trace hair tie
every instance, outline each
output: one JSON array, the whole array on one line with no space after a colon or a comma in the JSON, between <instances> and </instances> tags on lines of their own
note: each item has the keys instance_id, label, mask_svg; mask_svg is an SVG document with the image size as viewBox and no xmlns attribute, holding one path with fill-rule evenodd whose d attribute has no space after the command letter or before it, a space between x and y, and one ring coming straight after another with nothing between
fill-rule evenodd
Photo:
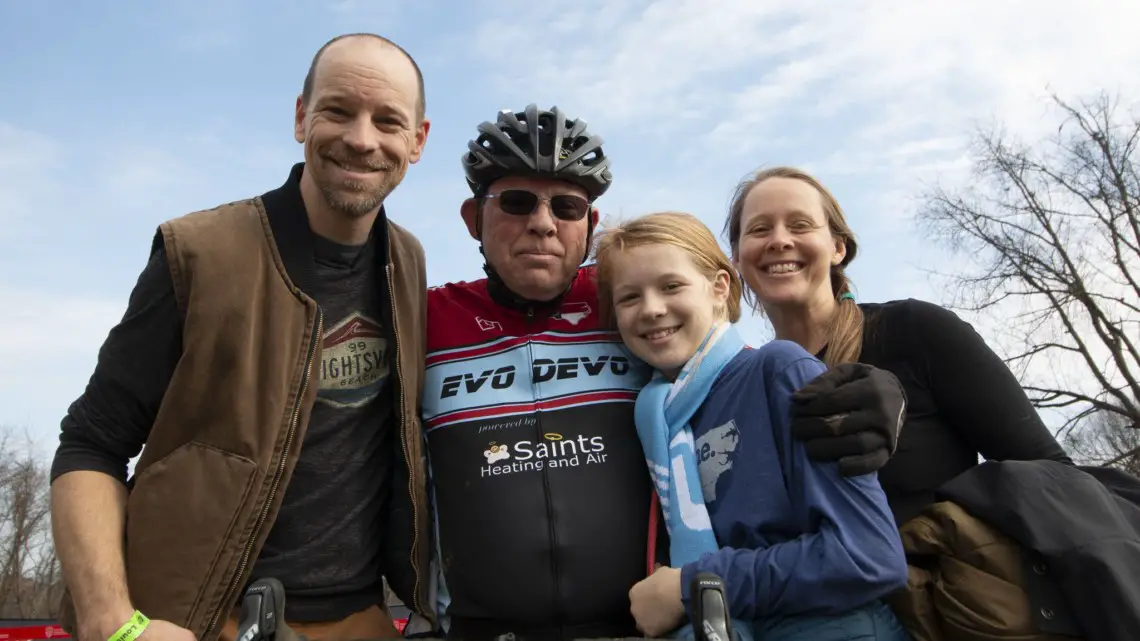
<instances>
[{"instance_id":1,"label":"hair tie","mask_svg":"<svg viewBox=\"0 0 1140 641\"><path fill-rule=\"evenodd\" d=\"M848 299L855 301L855 296L850 292L845 292L840 294L838 298L839 302L843 300Z\"/></svg>"}]
</instances>

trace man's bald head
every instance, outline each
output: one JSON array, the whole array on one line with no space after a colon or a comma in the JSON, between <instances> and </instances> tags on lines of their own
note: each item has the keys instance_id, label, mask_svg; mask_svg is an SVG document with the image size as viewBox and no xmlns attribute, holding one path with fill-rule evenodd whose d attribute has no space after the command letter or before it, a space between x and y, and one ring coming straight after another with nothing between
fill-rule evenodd
<instances>
[{"instance_id":1,"label":"man's bald head","mask_svg":"<svg viewBox=\"0 0 1140 641\"><path fill-rule=\"evenodd\" d=\"M323 55L329 47L341 41L349 39L365 38L376 42L400 52L409 62L415 71L418 88L416 107L416 114L417 120L422 122L426 114L426 100L423 77L422 73L416 62L408 52L392 41L380 35L368 33L354 33L338 36L327 42L318 50L314 56L303 83L302 96L303 103L308 104L313 92L317 67Z\"/></svg>"},{"instance_id":2,"label":"man's bald head","mask_svg":"<svg viewBox=\"0 0 1140 641\"><path fill-rule=\"evenodd\" d=\"M317 52L295 106L294 139L304 146L305 163L301 190L313 224L328 224L330 233L337 233L333 227L346 225L354 230L339 237L357 239L358 223L365 232L389 193L401 183L409 167L420 159L431 123L424 113L423 82L417 65L404 50L384 38L370 34L350 34L330 41Z\"/></svg>"}]
</instances>

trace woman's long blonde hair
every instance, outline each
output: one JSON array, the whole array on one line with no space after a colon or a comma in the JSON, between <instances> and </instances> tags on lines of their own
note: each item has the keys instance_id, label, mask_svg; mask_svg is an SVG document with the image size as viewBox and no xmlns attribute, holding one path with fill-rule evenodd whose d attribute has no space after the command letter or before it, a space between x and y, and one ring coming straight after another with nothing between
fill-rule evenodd
<instances>
[{"instance_id":1,"label":"woman's long blonde hair","mask_svg":"<svg viewBox=\"0 0 1140 641\"><path fill-rule=\"evenodd\" d=\"M810 185L820 194L822 206L831 234L842 241L846 249L846 254L840 263L831 267L830 278L832 293L837 302L837 310L827 331L826 354L824 360L829 367L842 363L855 361L860 357L863 335L864 315L854 299L851 282L844 270L857 254L857 244L854 234L848 225L838 201L824 185L808 173L793 167L779 166L758 171L741 181L734 192L725 226L733 257L738 258L744 203L751 190L770 178L784 178L798 180ZM761 311L753 291L745 288L744 297L756 310Z\"/></svg>"},{"instance_id":2,"label":"woman's long blonde hair","mask_svg":"<svg viewBox=\"0 0 1140 641\"><path fill-rule=\"evenodd\" d=\"M613 301L613 256L628 248L656 244L672 245L686 252L700 272L711 280L719 270L727 271L729 278L729 293L725 309L720 311L724 318L733 323L740 319L743 286L739 275L726 254L721 248L711 230L695 216L680 212L659 212L645 215L601 231L595 242L594 252L599 305L599 317L604 326L614 327L616 323Z\"/></svg>"}]
</instances>

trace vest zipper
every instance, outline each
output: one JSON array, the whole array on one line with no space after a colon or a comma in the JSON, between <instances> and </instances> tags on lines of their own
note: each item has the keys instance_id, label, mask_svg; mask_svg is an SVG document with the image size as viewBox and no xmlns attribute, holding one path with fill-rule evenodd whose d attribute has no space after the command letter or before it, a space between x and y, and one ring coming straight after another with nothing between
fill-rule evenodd
<instances>
[{"instance_id":1,"label":"vest zipper","mask_svg":"<svg viewBox=\"0 0 1140 641\"><path fill-rule=\"evenodd\" d=\"M409 559L415 578L413 589L413 606L416 611L425 612L420 597L420 569L416 561L419 545L418 535L419 513L419 507L416 499L415 480L410 458L408 438L406 434L402 441L402 451L409 476L409 491L413 509L413 524L412 531L413 539ZM400 425L400 431L405 433L406 402L404 381L400 377L400 347L399 332L392 274L392 266L389 262L385 267L393 330L393 337L395 345L395 370L397 374L399 393Z\"/></svg>"},{"instance_id":2,"label":"vest zipper","mask_svg":"<svg viewBox=\"0 0 1140 641\"><path fill-rule=\"evenodd\" d=\"M295 400L289 425L282 451L266 500L240 558L238 570L224 595L220 606L211 620L204 636L208 637L217 625L223 613L223 609L233 596L234 592L239 589L259 531L266 521L270 507L283 477L289 453L298 427L300 411L305 397L312 372L312 364L323 334L323 314L318 306L317 311L317 322L314 327L304 369L304 374L300 390Z\"/></svg>"}]
</instances>

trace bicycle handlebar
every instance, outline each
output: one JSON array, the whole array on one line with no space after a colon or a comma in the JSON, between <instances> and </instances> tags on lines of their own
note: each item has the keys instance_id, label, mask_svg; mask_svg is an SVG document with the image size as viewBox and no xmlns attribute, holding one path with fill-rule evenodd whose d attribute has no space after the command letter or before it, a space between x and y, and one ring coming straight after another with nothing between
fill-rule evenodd
<instances>
[{"instance_id":1,"label":"bicycle handlebar","mask_svg":"<svg viewBox=\"0 0 1140 641\"><path fill-rule=\"evenodd\" d=\"M274 578L263 578L254 582L244 593L238 629L237 641L308 641L305 637L297 633L286 624L284 617L285 591L281 582ZM712 573L702 573L695 576L691 584L690 617L695 641L738 641L733 631L722 578ZM641 637L625 637L602 640L596 639L590 641L648 641ZM497 641L513 641L516 635L507 634L499 636ZM418 638L422 641L446 641L434 638Z\"/></svg>"},{"instance_id":2,"label":"bicycle handlebar","mask_svg":"<svg viewBox=\"0 0 1140 641\"><path fill-rule=\"evenodd\" d=\"M274 578L263 578L256 581L248 588L243 596L241 613L238 628L237 641L301 641L300 635L296 634L284 621L285 590L281 582Z\"/></svg>"}]
</instances>

